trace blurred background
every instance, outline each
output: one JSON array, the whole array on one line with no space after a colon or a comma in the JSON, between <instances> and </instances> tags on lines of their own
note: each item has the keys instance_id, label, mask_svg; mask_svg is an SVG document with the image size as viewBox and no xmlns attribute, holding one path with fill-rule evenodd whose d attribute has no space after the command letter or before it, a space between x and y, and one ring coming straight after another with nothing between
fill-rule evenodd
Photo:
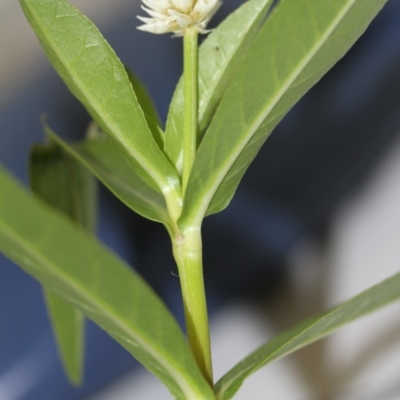
<instances>
[{"instance_id":1,"label":"blurred background","mask_svg":"<svg viewBox=\"0 0 400 400\"><path fill-rule=\"evenodd\" d=\"M204 226L205 275L212 327L215 369L217 378L249 352L279 332L302 319L350 297L398 271L400 260L400 0L390 0L352 50L293 109L272 135L247 173L231 205L223 212L206 220ZM63 375L44 306L40 285L0 255L0 400L123 400L127 399L146 400L171 399L170 395L117 344L91 322L87 324L85 383L79 390L70 387ZM394 305L343 330L333 336L260 371L245 384L238 395L237 399L312 400L400 400L400 306ZM28 154L31 144L44 141L39 117L46 113L52 127L65 138L76 139L82 137L90 120L88 114L69 93L48 63L16 0L0 0L0 162L26 183ZM73 0L75 4L98 25L121 59L146 83L164 121L173 91L181 72L181 40L138 32L139 0ZM183 317L176 267L170 254L169 240L163 228L134 214L102 187L100 195L99 238L138 270L163 298L182 325ZM215 18L214 25L244 1L227 0Z\"/></svg>"}]
</instances>

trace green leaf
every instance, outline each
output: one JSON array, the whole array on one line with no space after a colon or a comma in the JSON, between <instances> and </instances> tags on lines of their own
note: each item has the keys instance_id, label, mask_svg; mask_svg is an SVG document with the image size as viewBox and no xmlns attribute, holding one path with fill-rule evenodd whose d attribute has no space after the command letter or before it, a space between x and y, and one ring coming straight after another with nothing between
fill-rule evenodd
<instances>
[{"instance_id":1,"label":"green leaf","mask_svg":"<svg viewBox=\"0 0 400 400\"><path fill-rule=\"evenodd\" d=\"M53 140L54 134L48 136L51 140L50 144L42 145L34 145L31 151L29 165L30 184L33 192L48 204L63 212L68 216L81 228L89 231L94 231L96 223L97 207L97 184L92 174L65 151ZM45 127L46 135L50 130L46 125Z\"/></svg>"},{"instance_id":2,"label":"green leaf","mask_svg":"<svg viewBox=\"0 0 400 400\"><path fill-rule=\"evenodd\" d=\"M273 339L252 353L223 376L216 385L215 390L218 400L226 400L231 399L240 387L245 379L260 368L273 361L283 357L316 341L330 334L337 329L390 303L400 298L400 273L399 273L365 291L333 309L300 324Z\"/></svg>"},{"instance_id":3,"label":"green leaf","mask_svg":"<svg viewBox=\"0 0 400 400\"><path fill-rule=\"evenodd\" d=\"M273 11L249 48L237 74L223 97L199 148L188 185L181 222L183 225L200 224L204 215L219 212L228 205L245 171L273 129L296 102L340 59L365 30L370 22L383 6L387 0L283 0Z\"/></svg>"},{"instance_id":4,"label":"green leaf","mask_svg":"<svg viewBox=\"0 0 400 400\"><path fill-rule=\"evenodd\" d=\"M229 84L247 48L253 39L272 4L272 0L250 0L240 7L223 21L208 37L200 47L199 52L199 133L198 142L201 141L202 133L207 126L222 96ZM183 78L178 84L171 103L167 121L165 150L179 171L180 155L182 150L183 120Z\"/></svg>"},{"instance_id":5,"label":"green leaf","mask_svg":"<svg viewBox=\"0 0 400 400\"><path fill-rule=\"evenodd\" d=\"M59 352L66 375L72 385L77 386L81 385L83 378L84 350L84 342L85 324L83 314L62 297L46 288L43 289L46 304Z\"/></svg>"},{"instance_id":6,"label":"green leaf","mask_svg":"<svg viewBox=\"0 0 400 400\"><path fill-rule=\"evenodd\" d=\"M214 396L211 389L202 376L190 351L179 326L160 300L143 280L123 262L104 247L99 244L94 237L78 228L69 219L26 192L2 168L0 170L0 251L19 265L42 284L72 304L106 331L157 377L162 380L178 400L197 399L211 400Z\"/></svg>"},{"instance_id":7,"label":"green leaf","mask_svg":"<svg viewBox=\"0 0 400 400\"><path fill-rule=\"evenodd\" d=\"M150 177L161 190L168 192L172 189L179 193L180 181L174 168L157 145L152 136L143 113L139 105L124 67L111 48L91 21L65 0L19 0L27 18L38 37L50 61L73 94L78 98L101 128L114 139L120 143L143 170L141 173Z\"/></svg>"},{"instance_id":8,"label":"green leaf","mask_svg":"<svg viewBox=\"0 0 400 400\"><path fill-rule=\"evenodd\" d=\"M148 125L153 135L154 139L160 148L160 149L164 149L164 133L161 127L161 121L159 117L158 113L152 100L150 94L145 86L135 74L129 68L125 67L126 70L139 104L143 111Z\"/></svg>"},{"instance_id":9,"label":"green leaf","mask_svg":"<svg viewBox=\"0 0 400 400\"><path fill-rule=\"evenodd\" d=\"M32 148L29 166L31 187L34 193L48 204L69 216L79 227L90 231L94 229L96 216L96 204L97 196L96 183L93 175L54 143L50 143L46 145L36 145ZM82 313L62 298L44 287L44 292L46 303L62 362L67 376L73 385L80 385L82 381L84 354L84 319Z\"/></svg>"},{"instance_id":10,"label":"green leaf","mask_svg":"<svg viewBox=\"0 0 400 400\"><path fill-rule=\"evenodd\" d=\"M169 225L170 221L165 202L162 194L145 183L137 173L131 159L126 156L124 152L114 140L107 136L94 125L89 128L87 139L82 142L71 144L64 141L59 137L46 125L45 128L47 135L73 157L90 169L93 174L113 193L123 202L134 211L146 218Z\"/></svg>"}]
</instances>

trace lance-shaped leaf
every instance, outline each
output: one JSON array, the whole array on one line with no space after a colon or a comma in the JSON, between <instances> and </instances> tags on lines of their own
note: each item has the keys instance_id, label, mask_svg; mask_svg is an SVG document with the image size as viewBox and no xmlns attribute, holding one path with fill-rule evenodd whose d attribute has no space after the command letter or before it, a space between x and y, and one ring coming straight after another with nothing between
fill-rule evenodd
<instances>
[{"instance_id":1,"label":"lance-shaped leaf","mask_svg":"<svg viewBox=\"0 0 400 400\"><path fill-rule=\"evenodd\" d=\"M237 74L223 97L199 148L189 181L182 219L182 224L199 224L206 213L211 214L222 210L228 205L245 171L273 129L290 109L346 52L365 30L370 22L383 6L387 0L283 0L273 11L249 48Z\"/></svg>"},{"instance_id":2,"label":"lance-shaped leaf","mask_svg":"<svg viewBox=\"0 0 400 400\"><path fill-rule=\"evenodd\" d=\"M200 372L178 325L161 301L147 284L123 262L104 247L91 235L76 227L68 218L27 193L4 170L0 168L0 251L15 262L50 290L67 300L106 331L139 361L162 381L178 400L196 399L209 400L214 398L212 391Z\"/></svg>"},{"instance_id":3,"label":"lance-shaped leaf","mask_svg":"<svg viewBox=\"0 0 400 400\"><path fill-rule=\"evenodd\" d=\"M170 220L164 199L161 193L144 182L136 172L135 166L130 159L116 141L107 136L94 124L89 128L87 137L84 141L72 144L67 143L55 134L49 127L45 125L45 131L49 137L69 154L84 165L113 193L130 208L139 214L149 219L166 224L170 224Z\"/></svg>"},{"instance_id":4,"label":"lance-shaped leaf","mask_svg":"<svg viewBox=\"0 0 400 400\"><path fill-rule=\"evenodd\" d=\"M227 400L232 398L246 378L258 369L271 362L287 355L330 334L337 329L396 300L400 299L400 274L397 274L392 277L376 285L333 309L300 324L273 339L269 342L252 353L223 376L217 384L215 388L218 400Z\"/></svg>"},{"instance_id":5,"label":"lance-shaped leaf","mask_svg":"<svg viewBox=\"0 0 400 400\"><path fill-rule=\"evenodd\" d=\"M78 226L89 231L94 230L97 198L96 182L93 175L54 143L43 145L35 145L31 150L29 167L31 188L34 193L44 201L67 215ZM78 385L82 382L84 355L84 319L82 313L61 297L44 287L45 299L62 362L67 376L72 384Z\"/></svg>"},{"instance_id":6,"label":"lance-shaped leaf","mask_svg":"<svg viewBox=\"0 0 400 400\"><path fill-rule=\"evenodd\" d=\"M222 96L229 84L246 50L253 39L272 4L272 0L249 0L229 16L211 33L200 47L199 52L199 133L198 142L200 142L202 133L207 126ZM165 150L179 171L183 139L183 106L184 102L183 89L183 80L181 79L178 84L171 103L167 121Z\"/></svg>"},{"instance_id":7,"label":"lance-shaped leaf","mask_svg":"<svg viewBox=\"0 0 400 400\"><path fill-rule=\"evenodd\" d=\"M78 98L101 128L124 147L129 155L134 159L143 171L142 173L149 176L161 190L167 193L171 190L171 185L177 192L180 184L176 171L159 148L153 138L146 121L144 114L139 105L124 67L111 48L91 21L65 0L19 0L27 18L39 39L49 59L72 93Z\"/></svg>"}]
</instances>

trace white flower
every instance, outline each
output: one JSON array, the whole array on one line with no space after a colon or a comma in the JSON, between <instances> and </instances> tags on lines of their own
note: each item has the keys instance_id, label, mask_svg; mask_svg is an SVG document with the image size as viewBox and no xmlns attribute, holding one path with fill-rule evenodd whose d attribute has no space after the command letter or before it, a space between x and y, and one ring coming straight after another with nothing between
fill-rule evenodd
<instances>
[{"instance_id":1,"label":"white flower","mask_svg":"<svg viewBox=\"0 0 400 400\"><path fill-rule=\"evenodd\" d=\"M145 24L138 27L138 29L158 34L172 32L177 36L182 36L186 30L193 27L201 33L207 33L206 26L209 21L219 8L222 2L221 0L142 0L145 6L141 6L152 18L138 17Z\"/></svg>"}]
</instances>

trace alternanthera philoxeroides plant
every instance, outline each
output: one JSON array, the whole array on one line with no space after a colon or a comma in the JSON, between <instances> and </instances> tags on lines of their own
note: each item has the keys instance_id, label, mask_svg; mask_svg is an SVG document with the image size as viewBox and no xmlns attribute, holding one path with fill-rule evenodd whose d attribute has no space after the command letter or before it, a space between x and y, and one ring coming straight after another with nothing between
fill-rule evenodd
<instances>
[{"instance_id":1,"label":"alternanthera philoxeroides plant","mask_svg":"<svg viewBox=\"0 0 400 400\"><path fill-rule=\"evenodd\" d=\"M221 5L220 0L143 0L148 17L139 17L144 23L139 29L155 33L171 33L184 39L184 73L176 88L164 129L144 86L120 61L94 25L66 0L20 0L21 6L52 64L71 91L86 108L93 119L84 141L69 144L56 135L44 121L47 144L33 147L30 162L31 187L34 195L28 194L4 169L0 170L0 250L42 283L65 370L72 383L79 384L82 378L84 317L91 318L165 384L176 399L231 399L248 376L261 367L327 335L339 327L400 297L400 273L338 306L297 326L269 341L235 366L214 385L212 370L208 322L202 267L201 225L205 216L222 211L229 203L245 171L274 128L291 108L346 52L364 31L387 0L280 0L248 0L209 34L206 24ZM131 209L144 217L164 225L171 239L173 253L178 267L185 313L187 340L166 307L141 278L95 239L92 233L95 218L96 190L94 176ZM208 33L199 49L197 35Z\"/></svg>"}]
</instances>

